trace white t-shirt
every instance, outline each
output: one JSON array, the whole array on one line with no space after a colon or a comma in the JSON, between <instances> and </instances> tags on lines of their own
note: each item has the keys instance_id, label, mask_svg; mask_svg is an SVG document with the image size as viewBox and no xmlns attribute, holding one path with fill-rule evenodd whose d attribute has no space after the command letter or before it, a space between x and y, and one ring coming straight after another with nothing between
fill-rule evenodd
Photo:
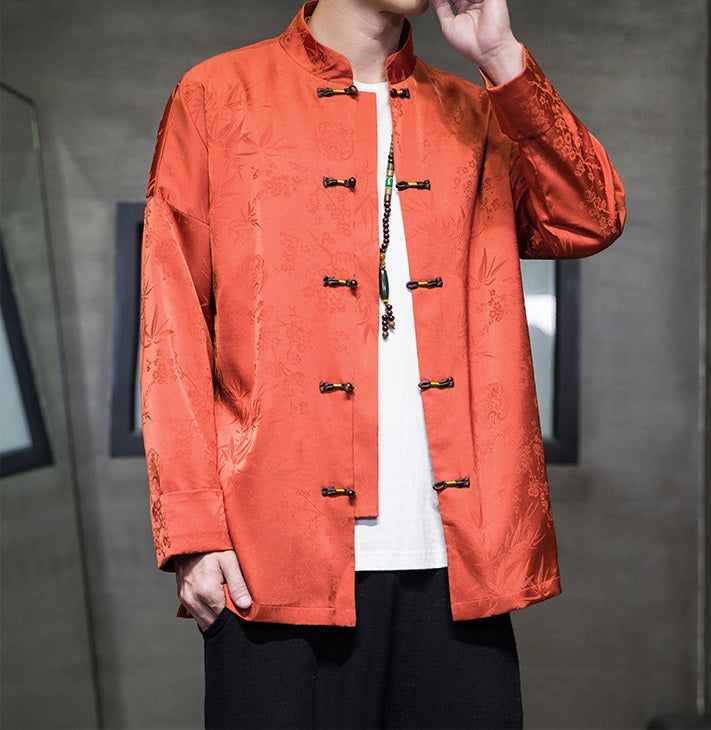
<instances>
[{"instance_id":1,"label":"white t-shirt","mask_svg":"<svg viewBox=\"0 0 711 730\"><path fill-rule=\"evenodd\" d=\"M432 487L434 480L427 438L419 384L420 378L415 336L412 294L405 286L410 277L402 215L397 189L393 188L390 221L390 241L386 256L386 265L389 281L389 300L393 307L395 327L386 341L379 335L378 390L379 423L378 428L378 467L379 517L357 519L355 527L355 570L398 570L439 568L447 565L446 549L436 493ZM379 226L382 243L383 195L392 127L388 82L368 84L355 81L359 92L375 93L377 102ZM374 250L373 267L378 266L378 253ZM398 162L395 158L395 176Z\"/></svg>"}]
</instances>

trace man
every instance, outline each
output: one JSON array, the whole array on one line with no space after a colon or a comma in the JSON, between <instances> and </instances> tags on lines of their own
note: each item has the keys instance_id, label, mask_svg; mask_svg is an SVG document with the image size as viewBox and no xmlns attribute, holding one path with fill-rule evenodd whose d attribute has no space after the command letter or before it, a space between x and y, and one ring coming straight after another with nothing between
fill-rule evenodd
<instances>
[{"instance_id":1,"label":"man","mask_svg":"<svg viewBox=\"0 0 711 730\"><path fill-rule=\"evenodd\" d=\"M517 659L508 613L561 591L517 258L587 256L607 246L620 234L624 220L623 186L602 148L565 106L511 31L506 0L432 0L444 34L454 48L481 69L487 90L433 69L415 57L407 16L426 11L427 0L321 0L307 3L281 37L212 58L188 72L174 92L163 116L148 189L144 249L142 391L153 526L159 567L176 572L182 615L193 615L205 637L206 725L212 727L516 727L522 724Z\"/></svg>"}]
</instances>

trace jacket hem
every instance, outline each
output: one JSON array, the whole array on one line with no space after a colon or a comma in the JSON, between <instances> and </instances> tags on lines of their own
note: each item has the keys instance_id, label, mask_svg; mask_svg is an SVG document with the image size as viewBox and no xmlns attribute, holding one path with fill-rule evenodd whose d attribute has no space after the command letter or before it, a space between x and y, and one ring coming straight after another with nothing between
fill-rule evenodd
<instances>
[{"instance_id":1,"label":"jacket hem","mask_svg":"<svg viewBox=\"0 0 711 730\"><path fill-rule=\"evenodd\" d=\"M554 577L542 583L537 583L527 586L521 590L513 593L465 601L452 601L452 614L455 621L468 620L506 613L510 611L520 609L556 596L561 593L560 577L558 573Z\"/></svg>"},{"instance_id":2,"label":"jacket hem","mask_svg":"<svg viewBox=\"0 0 711 730\"><path fill-rule=\"evenodd\" d=\"M226 607L244 620L299 625L327 625L351 627L356 625L356 612L354 608L325 606L287 606L276 604L254 604L247 610L237 609L226 592ZM520 609L556 596L561 593L560 577L557 573L554 577L542 583L532 584L517 592L496 596L466 601L457 601L452 603L452 615L454 621L471 620L501 614ZM190 617L184 609L178 612L178 616Z\"/></svg>"},{"instance_id":3,"label":"jacket hem","mask_svg":"<svg viewBox=\"0 0 711 730\"><path fill-rule=\"evenodd\" d=\"M229 609L245 620L257 622L268 622L297 625L327 625L351 627L356 625L356 612L354 608L326 606L290 606L253 603L249 610L240 610L228 599L226 604Z\"/></svg>"}]
</instances>

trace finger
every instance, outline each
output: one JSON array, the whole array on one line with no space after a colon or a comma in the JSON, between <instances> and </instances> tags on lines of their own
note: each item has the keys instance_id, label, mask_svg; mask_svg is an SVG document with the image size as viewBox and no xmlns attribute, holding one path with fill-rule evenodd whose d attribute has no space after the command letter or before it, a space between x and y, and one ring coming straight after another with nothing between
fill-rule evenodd
<instances>
[{"instance_id":1,"label":"finger","mask_svg":"<svg viewBox=\"0 0 711 730\"><path fill-rule=\"evenodd\" d=\"M431 0L432 4L440 22L443 25L451 21L455 16L451 6L449 0Z\"/></svg>"},{"instance_id":2,"label":"finger","mask_svg":"<svg viewBox=\"0 0 711 730\"><path fill-rule=\"evenodd\" d=\"M204 603L198 603L194 609L188 609L202 631L206 630L217 618L221 612L221 608L218 612L210 606Z\"/></svg>"},{"instance_id":3,"label":"finger","mask_svg":"<svg viewBox=\"0 0 711 730\"><path fill-rule=\"evenodd\" d=\"M213 555L205 555L203 556L192 556L176 562L176 580L179 598L184 607L191 613L201 614L204 605L209 607L213 613L219 613L225 605L225 598L222 585L223 581L223 576L217 557Z\"/></svg>"},{"instance_id":4,"label":"finger","mask_svg":"<svg viewBox=\"0 0 711 730\"><path fill-rule=\"evenodd\" d=\"M231 597L236 606L242 609L248 609L252 603L252 599L241 571L237 557L234 552L228 552L221 555L221 565L223 576Z\"/></svg>"},{"instance_id":5,"label":"finger","mask_svg":"<svg viewBox=\"0 0 711 730\"><path fill-rule=\"evenodd\" d=\"M182 605L197 622L202 627L208 624L221 612L225 605L225 601L224 592L220 586L220 591L213 596L204 596L194 591L189 587L184 587L179 593L179 598Z\"/></svg>"},{"instance_id":6,"label":"finger","mask_svg":"<svg viewBox=\"0 0 711 730\"><path fill-rule=\"evenodd\" d=\"M184 584L178 594L181 604L193 615L199 615L207 610L214 614L218 613L225 607L225 598L221 583L218 583L213 586L207 585L194 587L188 584Z\"/></svg>"},{"instance_id":7,"label":"finger","mask_svg":"<svg viewBox=\"0 0 711 730\"><path fill-rule=\"evenodd\" d=\"M455 13L464 12L471 9L481 9L481 6L485 4L485 0L452 0L452 3L454 6Z\"/></svg>"}]
</instances>

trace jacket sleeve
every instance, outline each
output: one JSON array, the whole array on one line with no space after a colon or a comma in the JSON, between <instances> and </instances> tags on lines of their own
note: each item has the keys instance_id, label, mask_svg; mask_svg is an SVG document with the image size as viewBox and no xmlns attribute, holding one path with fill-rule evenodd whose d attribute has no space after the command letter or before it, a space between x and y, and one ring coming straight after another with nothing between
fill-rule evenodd
<instances>
[{"instance_id":1,"label":"jacket sleeve","mask_svg":"<svg viewBox=\"0 0 711 730\"><path fill-rule=\"evenodd\" d=\"M510 175L516 215L520 255L524 258L573 258L591 255L610 245L622 232L626 214L623 185L601 145L565 105L524 47L524 71L503 85L494 86L484 77L493 109L500 128L514 143L511 161Z\"/></svg>"},{"instance_id":2,"label":"jacket sleeve","mask_svg":"<svg viewBox=\"0 0 711 730\"><path fill-rule=\"evenodd\" d=\"M217 472L212 333L213 309L208 196L208 170L202 85L183 81L174 91L166 107L161 123L147 190L142 257L141 372L142 423L150 489L150 510L159 568L171 571L174 555L231 549Z\"/></svg>"}]
</instances>

